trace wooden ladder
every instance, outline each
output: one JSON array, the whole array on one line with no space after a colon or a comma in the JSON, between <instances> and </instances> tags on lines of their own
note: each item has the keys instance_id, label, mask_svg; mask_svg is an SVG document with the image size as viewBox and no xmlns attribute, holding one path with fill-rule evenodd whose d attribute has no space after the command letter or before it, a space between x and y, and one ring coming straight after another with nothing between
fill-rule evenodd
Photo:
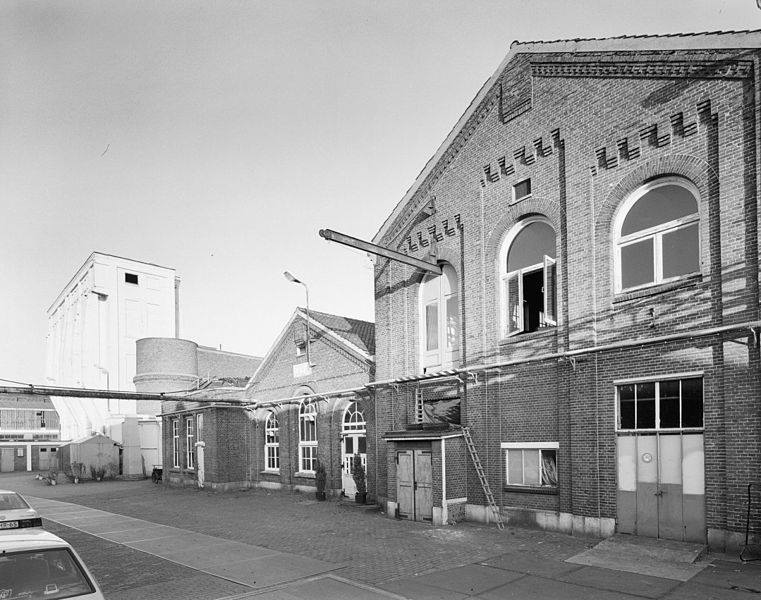
<instances>
[{"instance_id":1,"label":"wooden ladder","mask_svg":"<svg viewBox=\"0 0 761 600\"><path fill-rule=\"evenodd\" d=\"M475 446L470 431L470 427L462 426L463 435L472 461L479 478L481 485L488 503L496 519L497 525L500 530L504 530L504 523L499 508L496 503Z\"/></svg>"}]
</instances>

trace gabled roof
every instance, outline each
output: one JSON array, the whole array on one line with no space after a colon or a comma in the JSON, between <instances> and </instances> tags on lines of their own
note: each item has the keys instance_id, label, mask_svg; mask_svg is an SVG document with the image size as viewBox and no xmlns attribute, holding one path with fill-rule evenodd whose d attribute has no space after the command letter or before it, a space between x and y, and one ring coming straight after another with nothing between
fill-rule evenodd
<instances>
[{"instance_id":1,"label":"gabled roof","mask_svg":"<svg viewBox=\"0 0 761 600\"><path fill-rule=\"evenodd\" d=\"M309 314L312 319L318 321L332 332L363 351L368 355L372 356L375 352L375 323L311 310ZM305 315L305 309L299 308Z\"/></svg>"},{"instance_id":2,"label":"gabled roof","mask_svg":"<svg viewBox=\"0 0 761 600\"><path fill-rule=\"evenodd\" d=\"M48 396L43 396L20 394L0 394L0 408L5 409L10 409L55 410L54 406Z\"/></svg>"},{"instance_id":3,"label":"gabled roof","mask_svg":"<svg viewBox=\"0 0 761 600\"><path fill-rule=\"evenodd\" d=\"M375 340L375 327L374 323L327 313L309 310L309 322L312 327L323 332L343 346L353 354L368 362L374 362ZM294 312L248 382L246 389L250 388L256 380L258 376L273 359L285 336L290 331L293 324L297 319L307 321L306 309L298 307Z\"/></svg>"},{"instance_id":4,"label":"gabled roof","mask_svg":"<svg viewBox=\"0 0 761 600\"><path fill-rule=\"evenodd\" d=\"M373 243L380 244L385 236L397 222L412 217L414 213L404 217L405 211L427 179L447 158L448 151L456 141L461 131L498 83L501 75L511 60L518 54L543 53L665 51L711 49L740 49L761 47L761 30L743 30L653 35L622 36L606 38L571 39L548 41L513 42L508 53L492 76L487 80L435 153L428 161L411 186L390 214L372 239Z\"/></svg>"}]
</instances>

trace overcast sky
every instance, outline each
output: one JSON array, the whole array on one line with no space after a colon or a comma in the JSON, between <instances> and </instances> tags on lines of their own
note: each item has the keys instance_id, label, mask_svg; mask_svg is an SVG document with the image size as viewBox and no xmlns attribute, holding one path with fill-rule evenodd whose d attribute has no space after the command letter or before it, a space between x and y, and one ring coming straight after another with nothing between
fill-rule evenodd
<instances>
[{"instance_id":1,"label":"overcast sky","mask_svg":"<svg viewBox=\"0 0 761 600\"><path fill-rule=\"evenodd\" d=\"M374 318L371 264L364 254L323 241L316 232L324 226L370 240L515 40L521 41L634 34L760 28L761 13L754 0L641 0L399 1L141 2L4 0L0 5L0 320L0 378L44 383L46 309L93 250L174 267L181 277L181 337L238 352L264 355L297 304L304 305L304 289L284 280L281 271L289 270L309 285L312 309L370 320Z\"/></svg>"}]
</instances>

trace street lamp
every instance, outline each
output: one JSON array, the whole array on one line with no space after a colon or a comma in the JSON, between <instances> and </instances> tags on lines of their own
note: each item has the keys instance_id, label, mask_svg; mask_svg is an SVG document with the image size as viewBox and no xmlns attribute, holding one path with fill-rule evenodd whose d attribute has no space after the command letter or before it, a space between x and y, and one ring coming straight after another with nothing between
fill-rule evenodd
<instances>
[{"instance_id":1,"label":"street lamp","mask_svg":"<svg viewBox=\"0 0 761 600\"><path fill-rule=\"evenodd\" d=\"M306 293L306 347L307 363L311 369L310 346L310 338L309 293L308 286L293 275L289 271L284 271L283 276L290 282L299 284L305 287L304 288Z\"/></svg>"}]
</instances>

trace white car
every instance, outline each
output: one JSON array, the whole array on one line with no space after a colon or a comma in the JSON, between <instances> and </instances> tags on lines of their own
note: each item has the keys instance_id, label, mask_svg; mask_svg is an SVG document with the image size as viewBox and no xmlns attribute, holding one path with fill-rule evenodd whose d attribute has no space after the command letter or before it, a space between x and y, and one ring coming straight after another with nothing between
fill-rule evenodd
<instances>
[{"instance_id":1,"label":"white car","mask_svg":"<svg viewBox=\"0 0 761 600\"><path fill-rule=\"evenodd\" d=\"M7 490L0 490L0 530L14 529L30 527L42 527L42 522L37 511L32 508L21 495L15 492Z\"/></svg>"},{"instance_id":2,"label":"white car","mask_svg":"<svg viewBox=\"0 0 761 600\"><path fill-rule=\"evenodd\" d=\"M70 544L52 533L40 528L35 528L0 531L0 600L58 600L68 598L105 600L94 579Z\"/></svg>"}]
</instances>

